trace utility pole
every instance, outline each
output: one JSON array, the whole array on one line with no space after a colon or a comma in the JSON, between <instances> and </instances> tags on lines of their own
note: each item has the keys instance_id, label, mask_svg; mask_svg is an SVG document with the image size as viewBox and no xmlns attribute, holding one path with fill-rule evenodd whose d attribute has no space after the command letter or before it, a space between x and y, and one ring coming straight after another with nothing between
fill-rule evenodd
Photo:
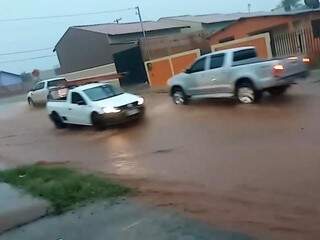
<instances>
[{"instance_id":1,"label":"utility pole","mask_svg":"<svg viewBox=\"0 0 320 240\"><path fill-rule=\"evenodd\" d=\"M141 28L143 35L144 43L144 47L145 47L148 59L149 60L151 60L151 56L149 50L147 42L147 38L146 33L143 22L140 9L138 5L136 8L135 6L136 12L137 10L137 15L138 15L141 27Z\"/></svg>"},{"instance_id":2,"label":"utility pole","mask_svg":"<svg viewBox=\"0 0 320 240\"><path fill-rule=\"evenodd\" d=\"M248 10L249 16L251 14L251 10L252 4L250 3L248 3Z\"/></svg>"},{"instance_id":3,"label":"utility pole","mask_svg":"<svg viewBox=\"0 0 320 240\"><path fill-rule=\"evenodd\" d=\"M140 22L141 28L143 35L144 39L146 39L146 32L145 31L143 22L139 6L136 7L138 18L139 16L139 20Z\"/></svg>"}]
</instances>

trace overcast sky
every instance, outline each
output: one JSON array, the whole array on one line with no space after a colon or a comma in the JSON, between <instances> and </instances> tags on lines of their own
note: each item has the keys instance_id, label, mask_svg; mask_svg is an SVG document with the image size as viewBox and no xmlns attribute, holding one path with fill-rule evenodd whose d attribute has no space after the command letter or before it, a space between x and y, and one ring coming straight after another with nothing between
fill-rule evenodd
<instances>
[{"instance_id":1,"label":"overcast sky","mask_svg":"<svg viewBox=\"0 0 320 240\"><path fill-rule=\"evenodd\" d=\"M22 62L6 63L2 63L5 61L36 57L52 54L52 50L16 55L1 56L4 53L36 49L45 48L49 47L53 49L54 46L69 26L77 25L112 22L118 18L123 18L122 22L136 21L138 20L134 10L96 15L65 18L46 19L29 21L5 22L1 20L6 19L69 14L114 10L133 7L139 5L141 9L144 20L156 20L161 17L166 16L192 14L224 13L241 12L247 11L247 5L250 1L252 5L252 11L266 11L272 9L278 4L280 0L231 0L227 1L215 0L138 0L134 1L130 0L118 0L114 1L106 0L19 0L0 0L0 25L1 33L0 42L0 70L10 71L16 73L20 73L34 69L48 69L58 65L58 61L56 57L46 58Z\"/></svg>"}]
</instances>

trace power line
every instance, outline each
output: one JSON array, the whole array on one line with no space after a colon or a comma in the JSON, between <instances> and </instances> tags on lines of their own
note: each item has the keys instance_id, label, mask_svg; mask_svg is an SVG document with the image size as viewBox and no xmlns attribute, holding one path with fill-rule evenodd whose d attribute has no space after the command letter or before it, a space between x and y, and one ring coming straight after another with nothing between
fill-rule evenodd
<instances>
[{"instance_id":1,"label":"power line","mask_svg":"<svg viewBox=\"0 0 320 240\"><path fill-rule=\"evenodd\" d=\"M32 60L46 58L55 57L55 55L42 55L44 56L40 56L31 58L27 58L12 60L4 61L0 61L0 64L8 63L21 62Z\"/></svg>"},{"instance_id":2,"label":"power line","mask_svg":"<svg viewBox=\"0 0 320 240\"><path fill-rule=\"evenodd\" d=\"M134 10L136 8L124 8L126 9L122 9L106 11L91 12L74 14L56 15L46 16L32 17L18 18L4 19L0 19L0 22L11 22L20 21L39 20L45 19L60 18L64 18L81 16L94 15L104 14L108 13L121 12L130 10Z\"/></svg>"},{"instance_id":3,"label":"power line","mask_svg":"<svg viewBox=\"0 0 320 240\"><path fill-rule=\"evenodd\" d=\"M29 53L42 51L51 50L54 48L42 48L40 49L36 49L26 50L13 52L1 53L0 52L0 56L14 55L18 54Z\"/></svg>"}]
</instances>

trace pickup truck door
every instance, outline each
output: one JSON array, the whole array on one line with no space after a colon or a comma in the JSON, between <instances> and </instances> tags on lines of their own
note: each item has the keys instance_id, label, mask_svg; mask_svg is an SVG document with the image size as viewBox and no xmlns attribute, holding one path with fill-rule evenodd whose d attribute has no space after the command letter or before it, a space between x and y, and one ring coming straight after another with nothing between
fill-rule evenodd
<instances>
[{"instance_id":1,"label":"pickup truck door","mask_svg":"<svg viewBox=\"0 0 320 240\"><path fill-rule=\"evenodd\" d=\"M68 105L66 110L65 117L67 118L67 122L74 123L72 124L90 125L91 123L91 118L90 120L91 112L91 108L85 100L81 95L80 93L76 92L71 92L71 98Z\"/></svg>"},{"instance_id":2,"label":"pickup truck door","mask_svg":"<svg viewBox=\"0 0 320 240\"><path fill-rule=\"evenodd\" d=\"M194 63L191 67L187 72L189 74L188 83L188 92L192 95L198 95L211 94L212 89L211 88L211 84L208 78L208 64L209 58L207 57L203 57Z\"/></svg>"},{"instance_id":3,"label":"pickup truck door","mask_svg":"<svg viewBox=\"0 0 320 240\"><path fill-rule=\"evenodd\" d=\"M225 66L225 54L217 54L215 55L211 55L209 58L209 68L210 69L205 72L204 81L207 81L206 85L208 85L209 93L212 94L227 94L232 92L232 86L231 84L228 80L228 72L227 68L223 67Z\"/></svg>"}]
</instances>

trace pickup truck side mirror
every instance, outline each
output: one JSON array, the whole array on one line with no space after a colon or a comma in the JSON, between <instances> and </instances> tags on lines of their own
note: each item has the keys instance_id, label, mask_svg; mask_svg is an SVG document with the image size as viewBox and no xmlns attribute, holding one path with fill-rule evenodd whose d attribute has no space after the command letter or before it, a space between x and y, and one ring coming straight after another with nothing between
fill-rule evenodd
<instances>
[{"instance_id":1,"label":"pickup truck side mirror","mask_svg":"<svg viewBox=\"0 0 320 240\"><path fill-rule=\"evenodd\" d=\"M76 104L81 105L86 105L85 101L84 100L80 100L76 102L78 103Z\"/></svg>"},{"instance_id":2,"label":"pickup truck side mirror","mask_svg":"<svg viewBox=\"0 0 320 240\"><path fill-rule=\"evenodd\" d=\"M192 70L190 69L186 69L185 72L187 74L191 74L192 72Z\"/></svg>"}]
</instances>

